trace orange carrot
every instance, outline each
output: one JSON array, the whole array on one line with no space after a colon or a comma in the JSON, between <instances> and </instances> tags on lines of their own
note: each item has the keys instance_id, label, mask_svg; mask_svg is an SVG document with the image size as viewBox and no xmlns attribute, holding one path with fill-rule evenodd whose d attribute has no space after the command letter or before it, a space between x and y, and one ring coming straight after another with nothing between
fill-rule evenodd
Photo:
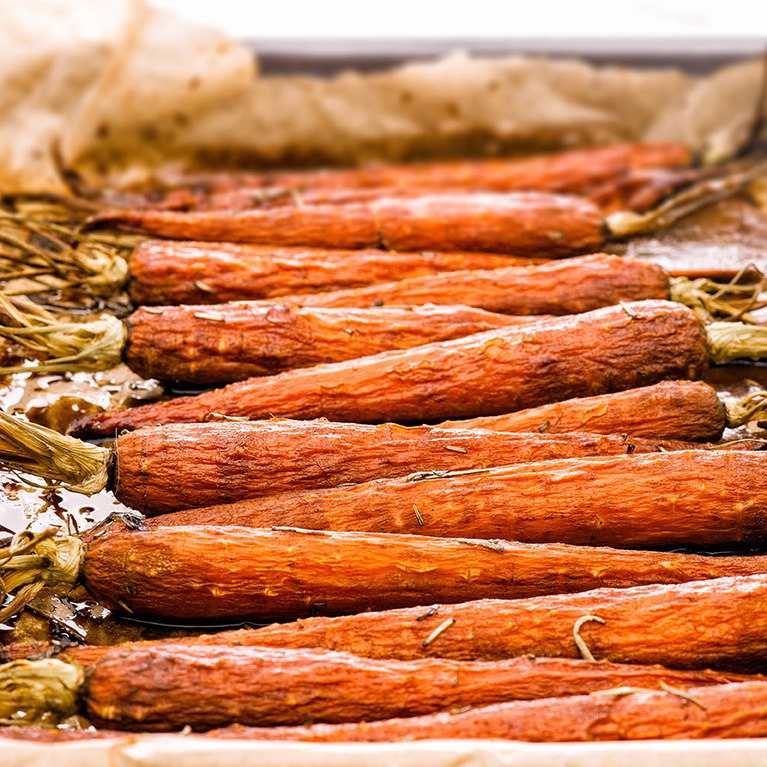
<instances>
[{"instance_id":1,"label":"orange carrot","mask_svg":"<svg viewBox=\"0 0 767 767\"><path fill-rule=\"evenodd\" d=\"M700 378L708 365L708 353L701 326L693 312L680 304L662 301L644 301L480 334L403 351L388 352L355 360L300 369L264 378L248 379L208 393L111 413L100 413L77 420L69 429L76 436L112 435L123 429L163 423L204 420L211 413L262 418L274 415L306 419L325 417L337 421L376 422L424 422L498 414L575 396L587 396L649 384L668 378Z\"/></svg>"},{"instance_id":2,"label":"orange carrot","mask_svg":"<svg viewBox=\"0 0 767 767\"><path fill-rule=\"evenodd\" d=\"M603 212L585 199L542 193L499 194L495 193L445 193L410 199L381 198L374 201L334 205L280 206L272 209L191 213L157 210L118 210L101 214L92 219L93 224L106 224L154 236L182 239L240 242L271 245L294 245L336 248L359 248L382 247L388 250L433 250L507 253L520 256L559 257L592 251L604 244Z\"/></svg>"},{"instance_id":3,"label":"orange carrot","mask_svg":"<svg viewBox=\"0 0 767 767\"><path fill-rule=\"evenodd\" d=\"M415 253L395 252L373 249L347 250L249 245L229 243L177 242L165 240L150 240L137 245L130 257L131 280L129 287L132 300L139 304L196 304L265 298L357 287L369 284L451 271L498 268L543 263L545 259L516 258L501 254L425 252Z\"/></svg>"}]
</instances>

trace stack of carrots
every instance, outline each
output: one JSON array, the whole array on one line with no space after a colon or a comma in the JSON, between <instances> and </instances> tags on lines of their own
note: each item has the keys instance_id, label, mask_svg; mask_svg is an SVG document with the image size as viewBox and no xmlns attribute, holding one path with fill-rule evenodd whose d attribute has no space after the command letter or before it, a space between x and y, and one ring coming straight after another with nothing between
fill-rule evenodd
<instances>
[{"instance_id":1,"label":"stack of carrots","mask_svg":"<svg viewBox=\"0 0 767 767\"><path fill-rule=\"evenodd\" d=\"M135 618L171 622L261 623L265 625L188 638L105 647L0 646L0 722L67 720L81 712L106 736L119 732L193 730L220 738L389 741L405 738L502 738L533 741L764 736L767 699L767 555L748 553L767 544L767 456L756 441L720 442L726 428L759 417L757 406L739 414L702 380L710 363L761 354L758 337L704 323L669 292L670 275L652 264L595 252L607 243L606 217L618 209L643 213L697 177L686 148L674 145L634 145L587 150L534 159L225 178L140 199L91 220L171 240L147 240L131 256L131 296L142 306L129 318L125 360L141 375L221 389L78 419L67 437L5 417L0 422L0 462L91 493L105 487L145 517L111 521L79 538L21 533L0 554L0 570L13 610L34 598L44 582L81 583L105 606ZM35 737L60 740L94 733L51 729ZM81 442L74 437L115 439L109 448ZM32 731L10 728L0 733L19 738ZM47 685L42 704L28 690ZM715 558L694 551L736 551Z\"/></svg>"}]
</instances>

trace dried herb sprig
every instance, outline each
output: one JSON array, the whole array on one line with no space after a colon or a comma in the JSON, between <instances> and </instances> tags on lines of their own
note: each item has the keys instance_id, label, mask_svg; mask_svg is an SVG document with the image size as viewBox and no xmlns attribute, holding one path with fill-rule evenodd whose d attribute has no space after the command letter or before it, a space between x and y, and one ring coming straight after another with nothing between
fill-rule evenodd
<instances>
[{"instance_id":1,"label":"dried herb sprig","mask_svg":"<svg viewBox=\"0 0 767 767\"><path fill-rule=\"evenodd\" d=\"M128 277L128 266L125 258L132 244L121 244L118 240L84 234L78 228L82 213L72 221L61 222L47 217L54 214L49 211L42 215L16 212L0 208L0 292L12 295L29 294L59 290L107 296L114 296L123 289Z\"/></svg>"}]
</instances>

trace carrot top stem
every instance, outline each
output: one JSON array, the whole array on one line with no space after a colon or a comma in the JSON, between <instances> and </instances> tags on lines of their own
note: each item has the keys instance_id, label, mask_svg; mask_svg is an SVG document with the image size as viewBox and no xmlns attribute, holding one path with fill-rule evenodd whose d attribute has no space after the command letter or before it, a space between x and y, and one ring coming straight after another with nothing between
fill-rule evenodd
<instances>
[{"instance_id":1,"label":"carrot top stem","mask_svg":"<svg viewBox=\"0 0 767 767\"><path fill-rule=\"evenodd\" d=\"M79 665L50 658L36 661L20 660L0 665L0 725L55 725L77 713L80 692L85 680L83 669Z\"/></svg>"},{"instance_id":2,"label":"carrot top stem","mask_svg":"<svg viewBox=\"0 0 767 767\"><path fill-rule=\"evenodd\" d=\"M731 428L735 428L750 422L759 420L764 418L767 413L767 391L762 390L754 392L739 400L727 400L722 402L725 408L727 426Z\"/></svg>"},{"instance_id":3,"label":"carrot top stem","mask_svg":"<svg viewBox=\"0 0 767 767\"><path fill-rule=\"evenodd\" d=\"M84 560L84 545L79 538L68 536L56 537L55 530L49 529L35 535L28 531L17 532L9 546L0 550L0 588L4 596L16 592L11 602L0 610L0 622L4 622L24 608L39 592L47 583L76 583Z\"/></svg>"},{"instance_id":4,"label":"carrot top stem","mask_svg":"<svg viewBox=\"0 0 767 767\"><path fill-rule=\"evenodd\" d=\"M605 218L605 224L609 234L618 239L643 234L648 234L664 229L688 214L733 196L747 189L767 174L767 162L764 158L750 159L737 161L712 171L708 169L701 172L701 179L644 214L639 214L629 211L621 211Z\"/></svg>"},{"instance_id":5,"label":"carrot top stem","mask_svg":"<svg viewBox=\"0 0 767 767\"><path fill-rule=\"evenodd\" d=\"M120 361L127 334L124 324L114 316L106 314L88 322L61 322L51 313L22 297L8 297L0 294L0 335L38 354L48 355L51 359L32 365L8 366L0 367L0 375L34 371L40 373L106 370L117 365Z\"/></svg>"},{"instance_id":6,"label":"carrot top stem","mask_svg":"<svg viewBox=\"0 0 767 767\"><path fill-rule=\"evenodd\" d=\"M722 364L739 359L747 359L758 360L767 358L767 326L756 326L741 322L724 321L711 323L705 326L709 355L712 363Z\"/></svg>"},{"instance_id":7,"label":"carrot top stem","mask_svg":"<svg viewBox=\"0 0 767 767\"><path fill-rule=\"evenodd\" d=\"M116 244L101 241L78 231L76 224L66 225L50 220L50 216L71 218L74 212L66 209L56 212L47 209L41 212L17 213L0 210L0 280L8 281L16 277L26 278L21 284L4 285L2 292L9 294L36 293L53 290L75 290L109 296L117 294L124 286L128 277L128 264L122 254L125 249ZM80 213L75 218L83 218Z\"/></svg>"},{"instance_id":8,"label":"carrot top stem","mask_svg":"<svg viewBox=\"0 0 767 767\"><path fill-rule=\"evenodd\" d=\"M743 320L747 322L756 322L748 312L767 306L767 302L758 300L765 284L765 276L760 274L759 282L748 284L739 284L744 273L755 268L750 265L742 269L729 283L719 283L707 278L690 279L683 277L670 277L669 282L670 298L693 309L700 320L705 322L716 316L724 317L730 320Z\"/></svg>"},{"instance_id":9,"label":"carrot top stem","mask_svg":"<svg viewBox=\"0 0 767 767\"><path fill-rule=\"evenodd\" d=\"M42 426L20 420L0 411L0 465L16 471L32 473L55 484L64 484L70 490L91 495L105 488L109 480L109 465L111 461L111 450L86 443Z\"/></svg>"}]
</instances>

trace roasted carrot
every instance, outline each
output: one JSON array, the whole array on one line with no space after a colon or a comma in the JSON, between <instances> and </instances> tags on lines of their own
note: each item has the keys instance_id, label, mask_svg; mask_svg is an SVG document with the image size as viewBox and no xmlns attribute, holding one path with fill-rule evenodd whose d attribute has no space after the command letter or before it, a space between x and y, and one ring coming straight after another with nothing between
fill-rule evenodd
<instances>
[{"instance_id":1,"label":"roasted carrot","mask_svg":"<svg viewBox=\"0 0 767 767\"><path fill-rule=\"evenodd\" d=\"M653 585L621 589L604 588L575 594L562 594L515 600L482 600L452 605L434 604L405 609L363 613L332 618L316 617L231 633L249 644L288 647L324 647L373 658L409 659L432 656L468 660L490 660L529 655L550 657L582 657L574 636L576 632L584 646L597 660L646 664L658 663L680 669L711 668L750 672L767 669L767 638L766 621L767 575L726 577L681 584ZM426 642L440 628L438 635Z\"/></svg>"},{"instance_id":2,"label":"roasted carrot","mask_svg":"<svg viewBox=\"0 0 767 767\"><path fill-rule=\"evenodd\" d=\"M356 189L389 187L400 188L459 188L492 191L547 191L576 194L591 194L609 184L618 183L635 170L650 169L681 169L690 166L692 158L689 147L674 143L634 143L585 148L521 159L495 159L399 164L384 164L348 170L307 171L231 175L209 179L195 179L194 188L182 187L172 190L149 203L156 206L186 208L198 205L213 196L234 193L251 194L251 199L259 200L259 190L265 195L283 190Z\"/></svg>"},{"instance_id":3,"label":"roasted carrot","mask_svg":"<svg viewBox=\"0 0 767 767\"><path fill-rule=\"evenodd\" d=\"M531 315L544 314L559 315L579 313L625 301L671 298L668 276L662 268L652 263L604 254L593 254L530 267L511 267L489 270L459 271L378 284L360 288L283 297L284 301L312 307L362 307L379 305L462 304L511 315Z\"/></svg>"},{"instance_id":4,"label":"roasted carrot","mask_svg":"<svg viewBox=\"0 0 767 767\"><path fill-rule=\"evenodd\" d=\"M518 598L611 586L622 587L767 572L766 556L714 557L551 544L543 546L496 541L362 533L332 533L279 527L268 530L238 527L190 526L186 527L154 527L144 530L109 529L102 536L91 536L79 559L71 553L77 539L65 538L42 542L51 561L49 578L76 579L79 571L90 594L108 607L142 617L190 621L209 620L287 620L314 614L339 615L423 604L434 600L450 603L487 598ZM62 565L59 547L68 554L66 575L56 571ZM46 567L34 561L37 570Z\"/></svg>"},{"instance_id":5,"label":"roasted carrot","mask_svg":"<svg viewBox=\"0 0 767 767\"><path fill-rule=\"evenodd\" d=\"M521 190L501 179L494 179L498 183L483 185L480 180L446 178L441 181L424 175L422 179L413 179L414 183L406 186L394 178L389 184L385 178L377 186L322 186L312 187L311 180L303 187L274 187L267 189L244 186L233 190L218 192L184 201L176 197L177 205L160 205L165 210L172 209L198 212L220 210L235 211L284 205L344 204L370 201L385 197L409 198L448 191L457 192L468 190L505 192ZM700 169L686 168L632 168L587 190L583 189L576 192L596 203L606 213L626 210L644 212L678 189L700 178ZM454 169L448 168L448 176ZM568 190L558 189L560 193Z\"/></svg>"},{"instance_id":6,"label":"roasted carrot","mask_svg":"<svg viewBox=\"0 0 767 767\"><path fill-rule=\"evenodd\" d=\"M146 428L118 436L109 459L115 477L110 485L119 501L150 516L187 508L269 496L295 490L337 486L385 477L403 477L418 467L426 471L475 470L494 466L576 456L630 454L690 448L691 443L649 439L632 439L624 436L583 434L543 435L519 434L473 430L441 430L426 426L406 428L392 424L371 425L317 421L277 421L176 424ZM263 525L299 523L287 512L278 513ZM293 498L289 507L299 514L307 496ZM306 521L301 527L319 527ZM314 523L325 517L319 511ZM173 481L183 475L184 484ZM244 511L244 519L256 510Z\"/></svg>"},{"instance_id":7,"label":"roasted carrot","mask_svg":"<svg viewBox=\"0 0 767 767\"><path fill-rule=\"evenodd\" d=\"M283 304L262 306L243 303L138 309L127 321L128 335L124 356L130 368L147 378L211 385L323 363L339 361L461 337L512 324L521 324L524 320L504 319L499 313L510 315L573 314L625 301L669 297L668 281L661 267L631 259L600 254L561 261L550 266L455 273L402 281L360 290L289 297L288 301L330 307L378 307L384 304L409 304L412 308L309 310ZM421 306L427 304L474 306L489 313L456 306L443 309Z\"/></svg>"},{"instance_id":8,"label":"roasted carrot","mask_svg":"<svg viewBox=\"0 0 767 767\"><path fill-rule=\"evenodd\" d=\"M529 323L536 318L500 314L466 306L425 306L348 309L315 309L280 303L266 306L234 302L226 304L140 308L126 320L127 338L122 356L128 366L142 377L209 386L320 364L335 362L462 337L498 328Z\"/></svg>"},{"instance_id":9,"label":"roasted carrot","mask_svg":"<svg viewBox=\"0 0 767 767\"><path fill-rule=\"evenodd\" d=\"M261 740L340 741L384 742L406 740L457 738L506 739L518 741L549 742L766 737L767 733L764 711L767 706L767 685L763 682L747 682L721 686L693 688L686 691L669 688L659 690L615 689L604 694L545 699L540 701L510 702L463 711L429 715L421 717L343 724L319 724L301 727L236 727L208 732L209 737Z\"/></svg>"},{"instance_id":10,"label":"roasted carrot","mask_svg":"<svg viewBox=\"0 0 767 767\"><path fill-rule=\"evenodd\" d=\"M429 427L403 427L395 424L373 425L276 419L272 421L175 424L153 427L120 435L112 447L99 447L78 441L41 426L29 424L0 412L0 466L37 475L80 492L94 493L108 487L124 503L150 515L181 509L267 495L303 488L333 487L380 477L399 477L410 473L415 465L432 471L467 470L569 456L630 454L697 448L697 443L577 433L544 436L473 430L442 430ZM736 450L754 443L733 444ZM195 494L188 493L189 485L195 487ZM185 483L175 481L183 475Z\"/></svg>"},{"instance_id":11,"label":"roasted carrot","mask_svg":"<svg viewBox=\"0 0 767 767\"><path fill-rule=\"evenodd\" d=\"M339 248L361 248L382 247L388 250L476 251L527 256L562 257L593 251L602 245L605 239L603 212L596 206L582 198L542 193L468 193L456 194L444 193L409 199L381 198L374 201L334 205L281 206L263 210L193 212L189 213L158 210L118 210L93 217L92 223L174 239L241 242L258 244Z\"/></svg>"},{"instance_id":12,"label":"roasted carrot","mask_svg":"<svg viewBox=\"0 0 767 767\"><path fill-rule=\"evenodd\" d=\"M179 242L163 240L149 240L137 245L129 259L131 277L129 288L134 303L152 305L218 303L235 300L271 298L289 294L300 294L348 288L448 271L486 269L542 263L545 259L516 258L506 255L475 253L443 253L431 252L409 253L369 249L350 251L343 250L278 247L224 243Z\"/></svg>"},{"instance_id":13,"label":"roasted carrot","mask_svg":"<svg viewBox=\"0 0 767 767\"><path fill-rule=\"evenodd\" d=\"M716 441L721 438L726 426L733 424L731 419L728 423L727 409L714 388L703 381L661 381L651 386L583 398L578 398L547 404L535 408L494 416L444 422L438 425L443 428L479 428L501 431L548 433L561 433L585 430L590 432L607 434L624 433L636 436L702 441Z\"/></svg>"},{"instance_id":14,"label":"roasted carrot","mask_svg":"<svg viewBox=\"0 0 767 767\"><path fill-rule=\"evenodd\" d=\"M487 702L514 699L524 700L576 694L623 685L657 687L659 682L682 687L761 680L763 676L714 671L708 669L678 670L658 665L618 664L569 658L548 658L525 656L488 662L441 660L437 658L421 658L411 661L385 659L360 661L362 656L311 648L270 648L251 643L250 639L256 632L252 629L239 629L195 636L133 642L110 646L72 645L62 648L46 642L0 646L0 662L53 657L67 663L76 663L87 669L104 663L124 669L115 673L121 677L140 676L137 660L158 658L166 664L169 653L180 658L176 671L167 668L166 687L170 686L170 677L176 674L180 695L190 684L182 670L190 659L224 657L226 663L235 663L242 675L238 657L254 661L249 667L250 685L258 683L261 696L274 681L288 690L274 691L281 707L285 705L280 696L317 684L329 684L335 680L341 685L366 685L367 681L374 681L370 691L345 692L351 706L397 706L398 715L411 715L465 704L467 696ZM409 679L417 690L395 690ZM296 711L277 713L279 717L296 716ZM359 701L361 692L375 700ZM128 659L125 664L115 663L115 657ZM484 688L489 674L493 689ZM192 673L205 674L205 669L198 669ZM265 677L259 677L259 664Z\"/></svg>"},{"instance_id":15,"label":"roasted carrot","mask_svg":"<svg viewBox=\"0 0 767 767\"><path fill-rule=\"evenodd\" d=\"M325 417L337 421L376 422L390 421L421 422L499 414L576 396L589 396L653 383L665 379L702 377L708 363L708 353L701 325L692 311L674 302L644 301L534 323L527 327L512 327L403 351L388 352L355 360L290 371L265 378L248 379L201 395L78 419L69 429L76 436L112 435L120 430L161 423L204 420L210 413L263 418L274 415L306 419Z\"/></svg>"},{"instance_id":16,"label":"roasted carrot","mask_svg":"<svg viewBox=\"0 0 767 767\"><path fill-rule=\"evenodd\" d=\"M697 450L632 456L588 457L561 459L464 472L422 472L405 477L374 480L349 487L302 490L240 501L227 506L186 513L176 521L173 514L161 521L172 524L237 524L258 527L289 524L300 528L452 537L497 538L535 543L555 542L633 548L676 546L706 547L763 546L767 540L767 454L761 452Z\"/></svg>"},{"instance_id":17,"label":"roasted carrot","mask_svg":"<svg viewBox=\"0 0 767 767\"><path fill-rule=\"evenodd\" d=\"M343 653L273 648L166 645L152 648L112 649L89 670L85 713L95 726L158 731L177 730L189 726L198 731L234 723L262 726L314 722L347 722L415 715L501 701L587 693L623 685L688 687L729 681L727 675L710 672L682 672L653 667L600 664L572 660L519 658L504 661L471 663L437 659L421 659L417 661L377 661ZM731 681L745 681L748 677L731 676Z\"/></svg>"},{"instance_id":18,"label":"roasted carrot","mask_svg":"<svg viewBox=\"0 0 767 767\"><path fill-rule=\"evenodd\" d=\"M705 671L697 672L674 671L660 667L627 666L573 660L520 658L491 662L465 662L437 659L421 659L414 661L371 660L354 655L323 650L267 648L226 645L214 646L164 643L110 647L87 669L86 682L72 691L81 695L80 709L96 727L146 731L174 731L188 726L199 731L234 724L265 726L366 721L422 715L467 706L485 705L511 700L528 700L560 695L578 695L628 684L660 689L659 685L687 687L749 681L761 681L765 678ZM69 669L60 660L16 663L0 668L0 681L25 686L25 675L38 671L44 687L52 689Z\"/></svg>"},{"instance_id":19,"label":"roasted carrot","mask_svg":"<svg viewBox=\"0 0 767 767\"><path fill-rule=\"evenodd\" d=\"M585 649L599 661L638 664L658 664L679 669L722 669L741 672L763 672L767 667L767 636L764 605L767 598L767 575L716 578L692 583L641 586L617 589L605 588L584 592L511 600L482 600L451 605L437 604L335 617L314 617L257 628L240 629L162 641L195 645L216 644L333 649L371 658L410 660L429 656L460 660L496 660L523 656L581 658L582 652L575 640L576 633ZM84 645L65 648L62 657L87 666L99 659L109 648ZM41 642L30 645L0 647L0 655L5 661L49 653L56 648ZM605 622L586 620L591 615Z\"/></svg>"}]
</instances>

